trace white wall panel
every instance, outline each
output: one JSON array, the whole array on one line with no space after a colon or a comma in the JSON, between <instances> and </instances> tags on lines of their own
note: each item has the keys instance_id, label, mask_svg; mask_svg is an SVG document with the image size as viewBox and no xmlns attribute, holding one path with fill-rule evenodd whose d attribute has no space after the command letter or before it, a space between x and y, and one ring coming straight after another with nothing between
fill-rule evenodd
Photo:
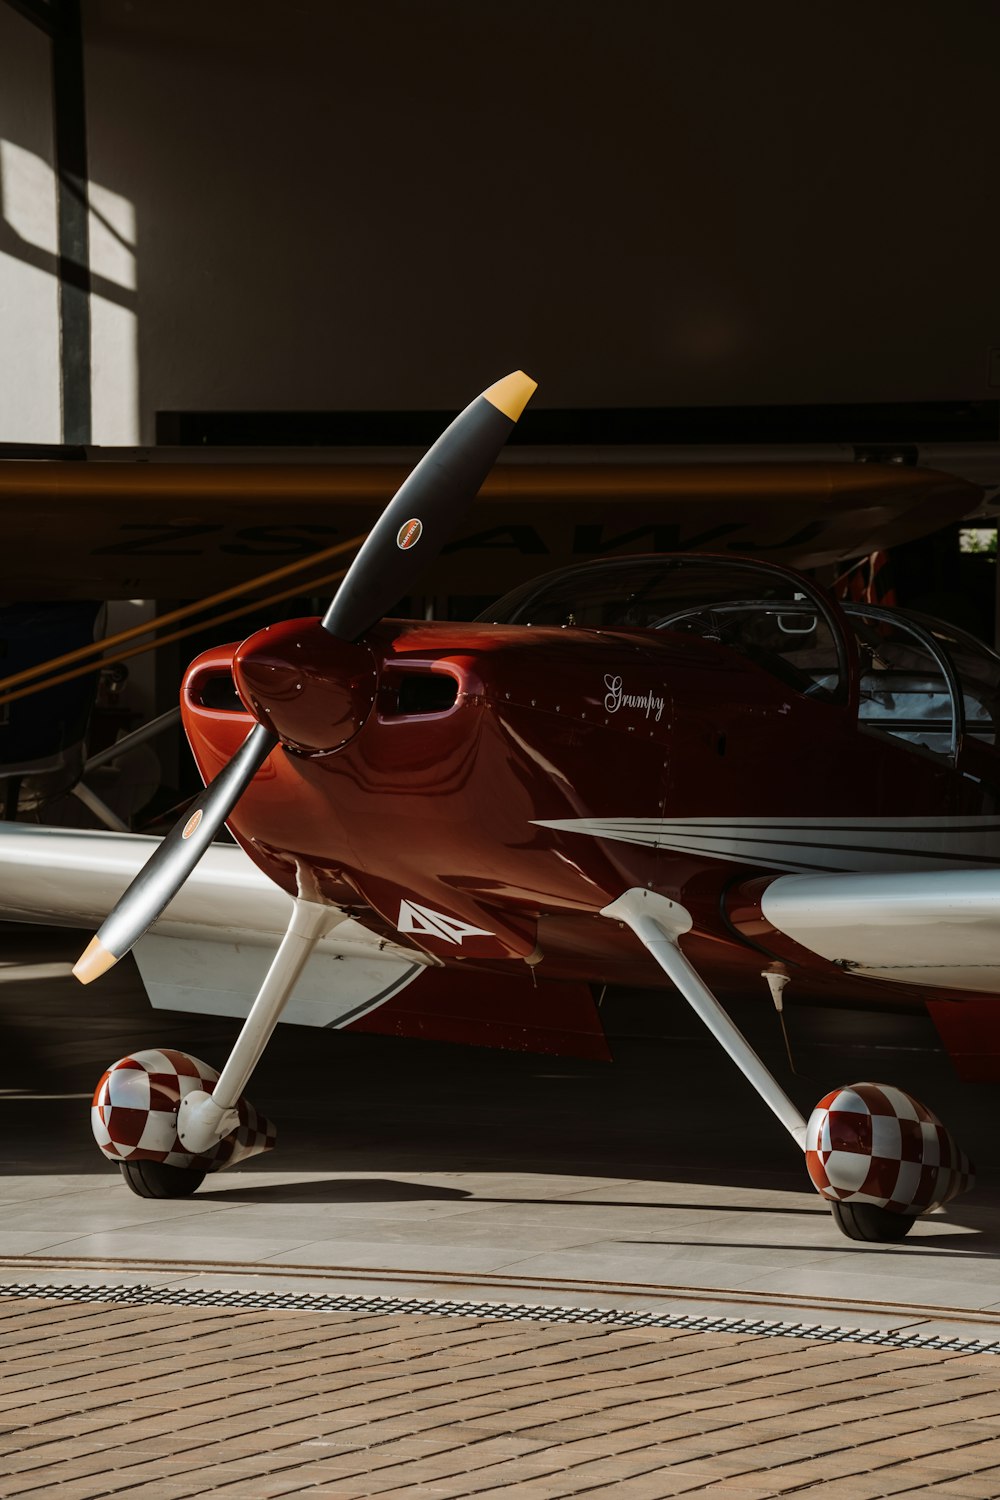
<instances>
[{"instance_id":1,"label":"white wall panel","mask_svg":"<svg viewBox=\"0 0 1000 1500\"><path fill-rule=\"evenodd\" d=\"M1000 346L995 104L1000 11L988 4L850 3L833 10L636 0L337 0L275 5L272 0L89 0L84 9L91 178L133 212L135 371L128 320L95 310L95 414L104 441L130 433L129 390L139 401L139 436L151 440L156 408L456 407L498 372L519 363L539 377L543 404L574 406L988 398L988 349Z\"/></svg>"}]
</instances>

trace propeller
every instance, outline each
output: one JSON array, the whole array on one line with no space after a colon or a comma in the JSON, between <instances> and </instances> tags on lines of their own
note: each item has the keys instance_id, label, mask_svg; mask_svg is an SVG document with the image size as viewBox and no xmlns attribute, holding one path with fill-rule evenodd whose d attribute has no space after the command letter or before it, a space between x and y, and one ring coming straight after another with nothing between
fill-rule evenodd
<instances>
[{"instance_id":1,"label":"propeller","mask_svg":"<svg viewBox=\"0 0 1000 1500\"><path fill-rule=\"evenodd\" d=\"M362 546L321 623L332 637L345 642L358 641L406 591L412 580L440 551L465 505L476 495L537 384L519 370L494 383L461 412L431 447L394 496ZM93 981L124 957L162 913L207 849L280 738L258 722L230 762L202 792L132 882L76 964L73 973L83 984Z\"/></svg>"}]
</instances>

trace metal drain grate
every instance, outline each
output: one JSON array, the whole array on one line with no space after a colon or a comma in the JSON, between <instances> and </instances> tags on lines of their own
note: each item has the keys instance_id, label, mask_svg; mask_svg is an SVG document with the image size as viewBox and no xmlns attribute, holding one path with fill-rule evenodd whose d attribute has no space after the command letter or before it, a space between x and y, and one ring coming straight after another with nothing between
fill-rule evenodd
<instances>
[{"instance_id":1,"label":"metal drain grate","mask_svg":"<svg viewBox=\"0 0 1000 1500\"><path fill-rule=\"evenodd\" d=\"M1000 1354L1000 1340L941 1336L783 1321L707 1315L663 1314L616 1309L396 1297L164 1287L140 1285L61 1285L0 1283L0 1297L125 1304L140 1306L205 1307L265 1311L357 1312L367 1314L416 1314L538 1323L601 1325L611 1329L665 1328L774 1337L796 1337L822 1341L873 1344L891 1348Z\"/></svg>"}]
</instances>

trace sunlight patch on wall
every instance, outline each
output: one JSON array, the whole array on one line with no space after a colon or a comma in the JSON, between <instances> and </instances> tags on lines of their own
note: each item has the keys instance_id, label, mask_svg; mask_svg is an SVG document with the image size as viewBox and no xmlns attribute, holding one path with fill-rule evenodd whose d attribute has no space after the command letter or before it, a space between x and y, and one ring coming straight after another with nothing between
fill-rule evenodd
<instances>
[{"instance_id":1,"label":"sunlight patch on wall","mask_svg":"<svg viewBox=\"0 0 1000 1500\"><path fill-rule=\"evenodd\" d=\"M59 442L61 433L59 317L58 284L56 277L57 207L55 176L49 161L7 139L0 139L0 327L3 331L0 358L0 441Z\"/></svg>"},{"instance_id":2,"label":"sunlight patch on wall","mask_svg":"<svg viewBox=\"0 0 1000 1500\"><path fill-rule=\"evenodd\" d=\"M138 330L134 294L137 290L136 223L135 207L129 200L99 184L89 184L89 233L93 292L91 300L91 330L93 441L98 444L133 444L138 442L139 410ZM101 294L117 289L117 296Z\"/></svg>"},{"instance_id":3,"label":"sunlight patch on wall","mask_svg":"<svg viewBox=\"0 0 1000 1500\"><path fill-rule=\"evenodd\" d=\"M57 213L55 175L50 164L40 157L8 140L0 140L0 190L2 194L2 212L5 223L25 243L52 254L57 252Z\"/></svg>"}]
</instances>

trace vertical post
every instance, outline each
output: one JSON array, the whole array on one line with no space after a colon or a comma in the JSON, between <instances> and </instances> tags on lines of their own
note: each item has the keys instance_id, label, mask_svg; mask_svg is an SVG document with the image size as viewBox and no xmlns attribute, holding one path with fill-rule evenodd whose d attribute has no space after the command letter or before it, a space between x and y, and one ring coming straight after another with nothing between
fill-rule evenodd
<instances>
[{"instance_id":1,"label":"vertical post","mask_svg":"<svg viewBox=\"0 0 1000 1500\"><path fill-rule=\"evenodd\" d=\"M62 442L85 445L92 441L91 335L88 171L82 30L79 0L52 0L52 62L55 166L57 183L58 247L62 391Z\"/></svg>"}]
</instances>

